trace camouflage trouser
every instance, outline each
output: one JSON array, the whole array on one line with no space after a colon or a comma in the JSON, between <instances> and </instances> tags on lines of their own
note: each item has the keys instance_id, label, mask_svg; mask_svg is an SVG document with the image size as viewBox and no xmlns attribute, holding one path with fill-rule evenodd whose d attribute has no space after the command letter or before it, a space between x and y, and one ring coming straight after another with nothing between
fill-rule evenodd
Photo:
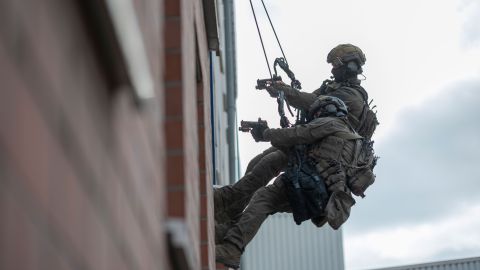
<instances>
[{"instance_id":1,"label":"camouflage trouser","mask_svg":"<svg viewBox=\"0 0 480 270\"><path fill-rule=\"evenodd\" d=\"M290 212L290 207L285 187L281 177L278 177L272 185L266 186L261 188L256 191L244 212L240 215L238 220L228 231L223 241L232 243L241 250L251 241L266 218L271 214L279 212Z\"/></svg>"},{"instance_id":2,"label":"camouflage trouser","mask_svg":"<svg viewBox=\"0 0 480 270\"><path fill-rule=\"evenodd\" d=\"M271 147L262 153L253 158L248 165L245 175L237 182L235 184L222 187L214 190L215 220L216 218L217 223L223 223L235 219L245 208L249 202L255 191L264 186L274 177L278 175L287 165L288 161L287 155L281 150L274 147Z\"/></svg>"}]
</instances>

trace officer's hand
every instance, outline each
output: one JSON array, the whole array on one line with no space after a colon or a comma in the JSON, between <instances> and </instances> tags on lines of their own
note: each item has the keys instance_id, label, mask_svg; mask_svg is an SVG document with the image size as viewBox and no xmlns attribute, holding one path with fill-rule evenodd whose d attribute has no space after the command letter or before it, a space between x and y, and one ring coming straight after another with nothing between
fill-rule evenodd
<instances>
[{"instance_id":1,"label":"officer's hand","mask_svg":"<svg viewBox=\"0 0 480 270\"><path fill-rule=\"evenodd\" d=\"M256 142L262 141L266 141L264 138L263 134L265 130L269 129L268 124L263 124L265 125L259 125L252 128L250 132L251 132L252 136Z\"/></svg>"},{"instance_id":2,"label":"officer's hand","mask_svg":"<svg viewBox=\"0 0 480 270\"><path fill-rule=\"evenodd\" d=\"M274 83L266 88L271 97L278 97L279 90L280 91L284 91L286 87L287 88L289 87L288 85L281 81L275 81L277 82L272 82Z\"/></svg>"},{"instance_id":3,"label":"officer's hand","mask_svg":"<svg viewBox=\"0 0 480 270\"><path fill-rule=\"evenodd\" d=\"M277 95L279 95L277 90L272 86L268 86L266 89L267 91L270 95L270 96L275 98L279 96Z\"/></svg>"}]
</instances>

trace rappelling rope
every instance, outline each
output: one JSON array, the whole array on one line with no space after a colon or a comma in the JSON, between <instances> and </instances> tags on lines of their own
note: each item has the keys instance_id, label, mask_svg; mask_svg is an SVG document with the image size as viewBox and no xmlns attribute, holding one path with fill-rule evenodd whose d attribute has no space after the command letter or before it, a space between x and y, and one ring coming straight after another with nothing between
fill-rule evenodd
<instances>
[{"instance_id":1,"label":"rappelling rope","mask_svg":"<svg viewBox=\"0 0 480 270\"><path fill-rule=\"evenodd\" d=\"M263 0L261 0L263 6L272 29L275 36L280 49L282 53L283 58L284 58L286 63L288 64L288 62L282 47L277 34L274 26L272 22L266 7Z\"/></svg>"},{"instance_id":2,"label":"rappelling rope","mask_svg":"<svg viewBox=\"0 0 480 270\"><path fill-rule=\"evenodd\" d=\"M249 0L257 30L258 35L261 43L262 48L266 62L269 72L271 78L273 79L272 71L271 70L270 65L264 44L262 35L259 26L254 7L253 6L252 0ZM275 36L278 45L281 51L282 55L285 60L285 61L288 65L288 62L276 31L272 21L269 15L269 13L263 0L261 0L261 2L263 6L269 22Z\"/></svg>"},{"instance_id":3,"label":"rappelling rope","mask_svg":"<svg viewBox=\"0 0 480 270\"><path fill-rule=\"evenodd\" d=\"M258 35L261 43L262 48L272 83L274 82L274 79L279 78L277 75L277 70L276 68L278 64L283 71L287 73L288 76L291 80L291 86L297 89L301 89L300 82L295 79L293 72L289 69L287 60L282 46L272 21L269 15L269 13L263 0L261 0L264 9L271 27L276 39L278 45L281 51L283 58L276 58L273 66L275 73L273 76L270 66L263 39L253 5L252 0L249 0L252 12L256 26ZM277 101L279 109L280 119L281 117L280 124L283 128L291 126L288 119L285 115L284 110L284 103L285 103L283 91L279 91L279 96L277 97ZM294 115L287 101L287 107L292 117ZM299 122L300 112L299 110L297 113L297 122Z\"/></svg>"},{"instance_id":4,"label":"rappelling rope","mask_svg":"<svg viewBox=\"0 0 480 270\"><path fill-rule=\"evenodd\" d=\"M273 77L269 63L268 57L266 52L261 33L256 16L256 15L252 2L252 0L249 0L254 18L257 30L260 40L263 51L270 76L272 79L273 81Z\"/></svg>"}]
</instances>

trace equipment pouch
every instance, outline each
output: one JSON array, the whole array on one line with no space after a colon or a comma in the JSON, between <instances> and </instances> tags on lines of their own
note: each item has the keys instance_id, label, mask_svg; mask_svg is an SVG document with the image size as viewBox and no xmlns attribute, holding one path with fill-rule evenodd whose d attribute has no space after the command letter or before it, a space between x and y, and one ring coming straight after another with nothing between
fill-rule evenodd
<instances>
[{"instance_id":1,"label":"equipment pouch","mask_svg":"<svg viewBox=\"0 0 480 270\"><path fill-rule=\"evenodd\" d=\"M310 157L316 160L322 159L329 160L339 160L345 143L345 140L342 138L334 136L328 136L319 144L314 145L310 151Z\"/></svg>"},{"instance_id":2,"label":"equipment pouch","mask_svg":"<svg viewBox=\"0 0 480 270\"><path fill-rule=\"evenodd\" d=\"M332 193L330 197L326 206L327 220L329 224L332 228L336 230L349 218L350 212L351 207L355 204L355 200L347 193L342 191L337 191Z\"/></svg>"},{"instance_id":3,"label":"equipment pouch","mask_svg":"<svg viewBox=\"0 0 480 270\"><path fill-rule=\"evenodd\" d=\"M297 166L292 166L288 168L282 178L287 189L287 195L291 206L294 219L297 225L299 225L304 221L313 218L325 215L325 207L328 200L328 193L324 181L318 174L314 166L307 162L303 164L300 168Z\"/></svg>"},{"instance_id":4,"label":"equipment pouch","mask_svg":"<svg viewBox=\"0 0 480 270\"><path fill-rule=\"evenodd\" d=\"M372 171L369 167L365 167L367 168L358 169L353 177L349 178L348 183L349 186L353 194L357 196L365 197L364 193L367 188L374 183L375 180L375 176Z\"/></svg>"}]
</instances>

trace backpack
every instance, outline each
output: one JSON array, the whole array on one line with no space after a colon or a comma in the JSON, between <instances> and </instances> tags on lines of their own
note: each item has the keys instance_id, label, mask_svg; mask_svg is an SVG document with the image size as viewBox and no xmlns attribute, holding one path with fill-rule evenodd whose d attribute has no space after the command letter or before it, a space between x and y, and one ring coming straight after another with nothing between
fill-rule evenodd
<instances>
[{"instance_id":1,"label":"backpack","mask_svg":"<svg viewBox=\"0 0 480 270\"><path fill-rule=\"evenodd\" d=\"M371 139L379 123L376 114L373 110L376 106L371 107L373 100L368 103L368 96L365 90L360 86L356 87L349 87L356 90L363 96L364 104L362 112L359 119L359 125L356 131L364 139L357 141L356 150L355 148L353 166L348 166L347 173L347 184L354 195L358 196L365 197L364 193L368 187L374 183L376 177L373 171L379 157L375 155L373 146L374 142Z\"/></svg>"}]
</instances>

